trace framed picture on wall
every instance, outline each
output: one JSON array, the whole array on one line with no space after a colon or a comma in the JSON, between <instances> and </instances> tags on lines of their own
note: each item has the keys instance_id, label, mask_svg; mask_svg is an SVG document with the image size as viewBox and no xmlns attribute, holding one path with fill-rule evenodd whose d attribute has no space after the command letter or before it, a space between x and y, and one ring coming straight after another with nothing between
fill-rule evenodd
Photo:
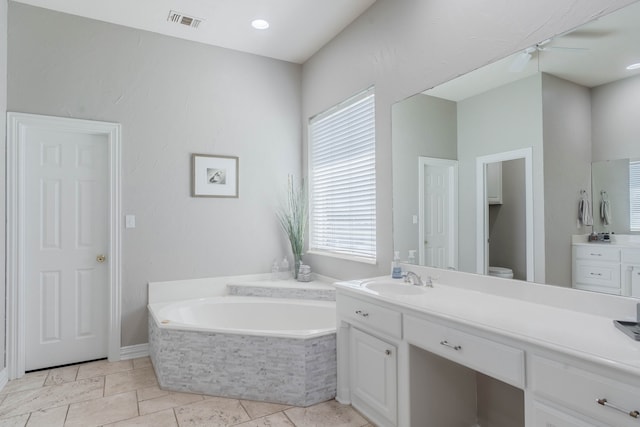
<instances>
[{"instance_id":1,"label":"framed picture on wall","mask_svg":"<svg viewBox=\"0 0 640 427\"><path fill-rule=\"evenodd\" d=\"M232 156L225 156L201 154L192 154L192 174L191 197L206 197L239 198L239 158Z\"/></svg>"}]
</instances>

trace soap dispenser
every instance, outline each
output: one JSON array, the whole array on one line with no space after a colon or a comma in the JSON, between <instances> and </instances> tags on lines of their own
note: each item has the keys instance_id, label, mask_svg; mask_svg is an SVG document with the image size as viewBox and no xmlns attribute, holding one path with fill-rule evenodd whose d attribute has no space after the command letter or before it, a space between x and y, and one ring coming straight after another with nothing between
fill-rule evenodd
<instances>
[{"instance_id":1,"label":"soap dispenser","mask_svg":"<svg viewBox=\"0 0 640 427\"><path fill-rule=\"evenodd\" d=\"M400 265L400 260L399 251L395 251L394 253L394 257L392 267L392 278L402 278L402 273Z\"/></svg>"}]
</instances>

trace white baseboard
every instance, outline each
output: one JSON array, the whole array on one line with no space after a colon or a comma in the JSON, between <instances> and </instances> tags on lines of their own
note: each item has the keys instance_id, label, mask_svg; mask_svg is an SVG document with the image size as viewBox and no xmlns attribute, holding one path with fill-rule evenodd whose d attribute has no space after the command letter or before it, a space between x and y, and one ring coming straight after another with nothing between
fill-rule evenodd
<instances>
[{"instance_id":1,"label":"white baseboard","mask_svg":"<svg viewBox=\"0 0 640 427\"><path fill-rule=\"evenodd\" d=\"M8 370L5 366L0 372L0 391L4 389L8 382Z\"/></svg>"},{"instance_id":2,"label":"white baseboard","mask_svg":"<svg viewBox=\"0 0 640 427\"><path fill-rule=\"evenodd\" d=\"M120 359L123 360L133 359L143 357L149 356L149 347L148 343L143 343L145 344L140 344L136 345L121 347L120 352Z\"/></svg>"}]
</instances>

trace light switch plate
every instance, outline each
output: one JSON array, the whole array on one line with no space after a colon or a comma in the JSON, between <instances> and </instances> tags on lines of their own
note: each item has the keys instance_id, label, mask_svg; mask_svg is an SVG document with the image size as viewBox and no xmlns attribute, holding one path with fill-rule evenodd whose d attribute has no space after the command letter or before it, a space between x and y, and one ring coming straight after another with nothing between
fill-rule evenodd
<instances>
[{"instance_id":1,"label":"light switch plate","mask_svg":"<svg viewBox=\"0 0 640 427\"><path fill-rule=\"evenodd\" d=\"M135 228L136 226L136 224L135 215L126 215L125 218L125 227L128 228Z\"/></svg>"}]
</instances>

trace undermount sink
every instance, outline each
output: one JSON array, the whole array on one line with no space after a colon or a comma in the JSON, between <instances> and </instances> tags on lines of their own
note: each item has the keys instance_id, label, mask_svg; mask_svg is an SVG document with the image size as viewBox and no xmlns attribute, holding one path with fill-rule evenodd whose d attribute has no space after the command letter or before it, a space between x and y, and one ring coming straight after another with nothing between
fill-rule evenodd
<instances>
[{"instance_id":1,"label":"undermount sink","mask_svg":"<svg viewBox=\"0 0 640 427\"><path fill-rule=\"evenodd\" d=\"M413 295L422 294L426 292L425 287L417 286L408 284L400 283L383 282L375 281L363 283L363 287L364 287L379 294L396 295Z\"/></svg>"}]
</instances>

